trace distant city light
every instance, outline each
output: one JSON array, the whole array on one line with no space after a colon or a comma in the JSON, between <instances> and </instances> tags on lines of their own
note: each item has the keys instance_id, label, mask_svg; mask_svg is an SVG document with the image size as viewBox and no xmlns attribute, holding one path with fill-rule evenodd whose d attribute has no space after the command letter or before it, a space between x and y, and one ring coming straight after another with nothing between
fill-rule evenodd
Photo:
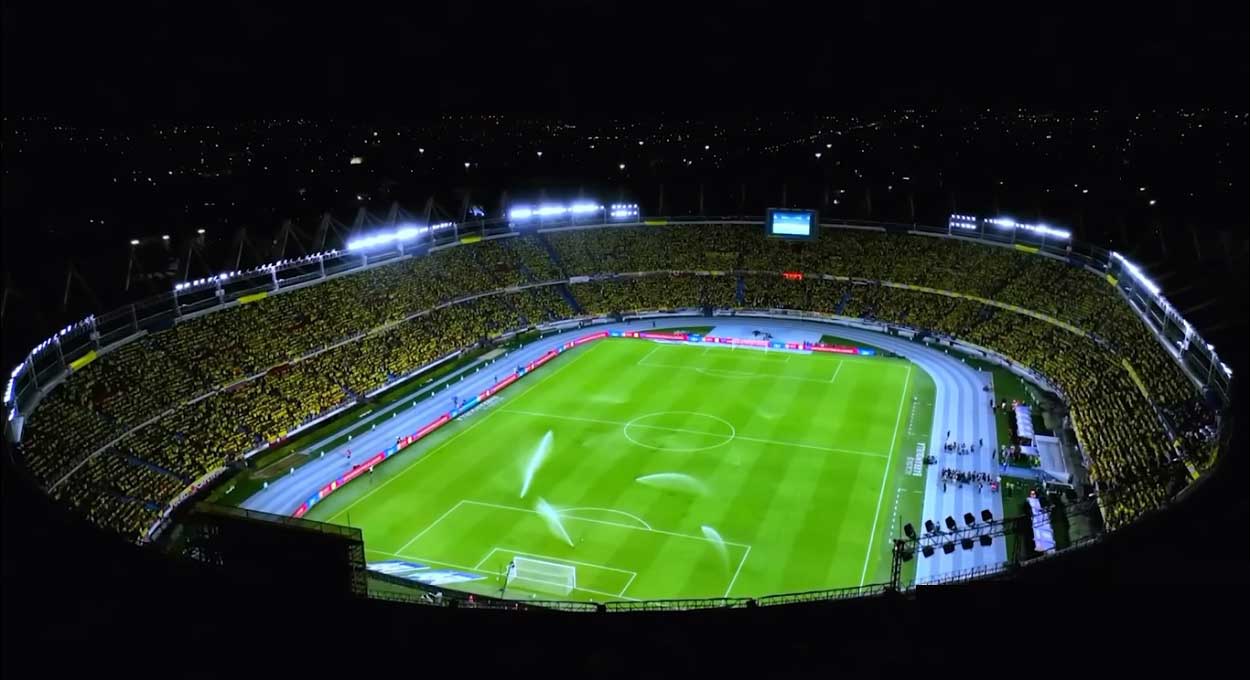
<instances>
[{"instance_id":1,"label":"distant city light","mask_svg":"<svg viewBox=\"0 0 1250 680\"><path fill-rule=\"evenodd\" d=\"M197 234L198 234L202 235L206 233L206 230L204 228L201 228L197 229Z\"/></svg>"},{"instance_id":2,"label":"distant city light","mask_svg":"<svg viewBox=\"0 0 1250 680\"><path fill-rule=\"evenodd\" d=\"M816 152L814 157L818 159L821 158L822 154L821 152Z\"/></svg>"},{"instance_id":3,"label":"distant city light","mask_svg":"<svg viewBox=\"0 0 1250 680\"><path fill-rule=\"evenodd\" d=\"M164 234L163 236L162 234L162 239L167 241L168 239L169 241L170 237L168 234Z\"/></svg>"},{"instance_id":4,"label":"distant city light","mask_svg":"<svg viewBox=\"0 0 1250 680\"><path fill-rule=\"evenodd\" d=\"M464 166L467 170L470 166L472 164L469 162L464 162Z\"/></svg>"},{"instance_id":5,"label":"distant city light","mask_svg":"<svg viewBox=\"0 0 1250 680\"><path fill-rule=\"evenodd\" d=\"M538 157L542 157L543 153L542 151L537 151L536 153Z\"/></svg>"},{"instance_id":6,"label":"distant city light","mask_svg":"<svg viewBox=\"0 0 1250 680\"><path fill-rule=\"evenodd\" d=\"M618 167L619 167L620 170L624 170L626 166L625 163L620 163Z\"/></svg>"},{"instance_id":7,"label":"distant city light","mask_svg":"<svg viewBox=\"0 0 1250 680\"><path fill-rule=\"evenodd\" d=\"M359 165L363 163L363 158L359 156L355 156L350 158L349 163L351 165Z\"/></svg>"},{"instance_id":8,"label":"distant city light","mask_svg":"<svg viewBox=\"0 0 1250 680\"><path fill-rule=\"evenodd\" d=\"M137 239L132 239L131 238L130 243L132 246L139 245L140 241Z\"/></svg>"}]
</instances>

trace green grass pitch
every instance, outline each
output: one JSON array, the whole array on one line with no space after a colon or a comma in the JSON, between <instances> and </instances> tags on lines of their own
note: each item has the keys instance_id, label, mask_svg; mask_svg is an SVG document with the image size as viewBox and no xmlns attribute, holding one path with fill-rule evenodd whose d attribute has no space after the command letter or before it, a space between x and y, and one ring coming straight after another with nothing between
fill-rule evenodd
<instances>
[{"instance_id":1,"label":"green grass pitch","mask_svg":"<svg viewBox=\"0 0 1250 680\"><path fill-rule=\"evenodd\" d=\"M925 372L905 360L677 345L609 338L573 349L462 419L315 506L307 518L361 527L369 562L398 559L484 575L483 579L455 585L462 590L499 595L504 567L516 555L574 566L577 588L564 599L589 600L743 597L851 586L888 580L891 538L899 533L900 516L915 517L922 499L915 444L929 440L933 384ZM553 598L553 594L510 587L509 597Z\"/></svg>"}]
</instances>

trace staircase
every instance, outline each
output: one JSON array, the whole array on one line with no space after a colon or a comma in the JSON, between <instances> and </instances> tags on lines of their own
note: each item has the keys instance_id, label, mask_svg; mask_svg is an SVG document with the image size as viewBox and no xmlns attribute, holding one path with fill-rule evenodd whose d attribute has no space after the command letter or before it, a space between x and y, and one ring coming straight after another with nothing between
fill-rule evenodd
<instances>
[{"instance_id":1,"label":"staircase","mask_svg":"<svg viewBox=\"0 0 1250 680\"><path fill-rule=\"evenodd\" d=\"M528 283L533 283L538 281L532 270L528 267L524 261L515 250L512 242L516 239L503 239L504 248L511 253L511 261L515 263L522 274L524 280Z\"/></svg>"},{"instance_id":2,"label":"staircase","mask_svg":"<svg viewBox=\"0 0 1250 680\"><path fill-rule=\"evenodd\" d=\"M850 290L844 290L844 291L840 299L836 305L834 313L837 315L843 315L846 306L850 300Z\"/></svg>"},{"instance_id":3,"label":"staircase","mask_svg":"<svg viewBox=\"0 0 1250 680\"><path fill-rule=\"evenodd\" d=\"M128 463L140 467L144 467L156 472L176 479L185 484L190 483L190 480L164 467L137 457L132 455L127 455L123 454L123 459Z\"/></svg>"},{"instance_id":4,"label":"staircase","mask_svg":"<svg viewBox=\"0 0 1250 680\"><path fill-rule=\"evenodd\" d=\"M543 234L536 234L536 240L540 243L552 261L561 273L563 277L567 279L569 273L558 254ZM576 304L574 309L581 309Z\"/></svg>"},{"instance_id":5,"label":"staircase","mask_svg":"<svg viewBox=\"0 0 1250 680\"><path fill-rule=\"evenodd\" d=\"M566 283L561 283L556 285L557 290L575 312L575 315L580 316L585 314L584 310L576 299L572 294Z\"/></svg>"}]
</instances>

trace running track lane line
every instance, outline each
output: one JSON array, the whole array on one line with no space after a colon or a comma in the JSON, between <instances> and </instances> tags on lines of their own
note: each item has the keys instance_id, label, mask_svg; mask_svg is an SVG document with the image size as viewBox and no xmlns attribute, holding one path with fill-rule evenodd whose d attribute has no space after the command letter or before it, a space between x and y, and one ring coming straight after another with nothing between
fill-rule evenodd
<instances>
[{"instance_id":1,"label":"running track lane line","mask_svg":"<svg viewBox=\"0 0 1250 680\"><path fill-rule=\"evenodd\" d=\"M897 434L903 408L907 395L912 366L908 364L907 371L898 409L895 426L885 470L883 476L868 546L861 576L860 587L864 584L869 561L875 541L875 535L886 484L890 476L892 456L897 444Z\"/></svg>"},{"instance_id":2,"label":"running track lane line","mask_svg":"<svg viewBox=\"0 0 1250 680\"><path fill-rule=\"evenodd\" d=\"M501 409L496 408L485 416L462 431L433 449L427 452L393 477L356 500L330 517L326 521L331 523L335 519L372 495L407 473L442 449L488 420ZM587 350L567 363L557 368L547 376L513 398L514 400L518 400L569 366L590 353L598 344L591 345Z\"/></svg>"}]
</instances>

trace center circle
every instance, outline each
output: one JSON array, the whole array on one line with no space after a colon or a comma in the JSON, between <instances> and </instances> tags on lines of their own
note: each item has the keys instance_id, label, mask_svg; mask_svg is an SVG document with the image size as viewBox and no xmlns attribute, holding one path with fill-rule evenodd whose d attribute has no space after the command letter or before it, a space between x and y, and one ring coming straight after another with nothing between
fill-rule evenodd
<instances>
[{"instance_id":1,"label":"center circle","mask_svg":"<svg viewBox=\"0 0 1250 680\"><path fill-rule=\"evenodd\" d=\"M662 411L642 415L627 422L623 427L624 436L630 441L642 447L658 450L680 452L693 452L711 449L726 445L736 437L736 430L732 424L721 418L697 412L681 411ZM684 438L692 440L689 445L663 443L664 437L680 439ZM699 427L700 420L711 421L714 425L712 429L705 430ZM700 440L705 440L711 438L721 439L706 445L694 445ZM654 440L659 439L659 444L647 442L649 438Z\"/></svg>"}]
</instances>

